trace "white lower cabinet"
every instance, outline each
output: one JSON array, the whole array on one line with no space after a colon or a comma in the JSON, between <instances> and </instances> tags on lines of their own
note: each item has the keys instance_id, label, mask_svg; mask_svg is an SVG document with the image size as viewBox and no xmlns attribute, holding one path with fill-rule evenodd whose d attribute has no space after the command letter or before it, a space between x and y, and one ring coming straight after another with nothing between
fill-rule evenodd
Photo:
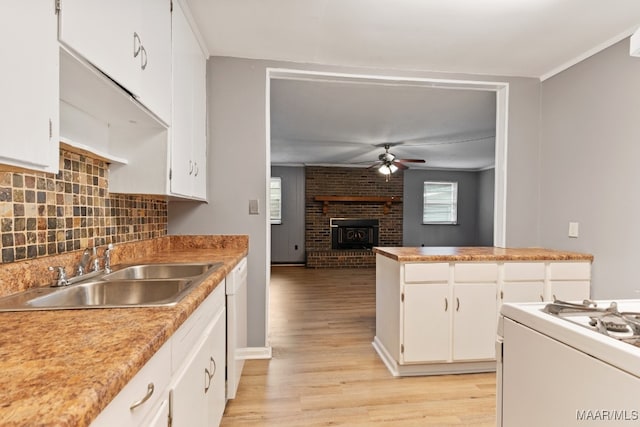
<instances>
[{"instance_id":1,"label":"white lower cabinet","mask_svg":"<svg viewBox=\"0 0 640 427\"><path fill-rule=\"evenodd\" d=\"M590 298L590 282L586 281L564 281L560 282L550 282L550 297L546 300L552 301L556 300L569 301L582 301Z\"/></svg>"},{"instance_id":2,"label":"white lower cabinet","mask_svg":"<svg viewBox=\"0 0 640 427\"><path fill-rule=\"evenodd\" d=\"M497 287L495 283L476 283L454 284L453 329L453 352L452 357L453 361L483 360L495 358L495 348L497 309L496 295Z\"/></svg>"},{"instance_id":3,"label":"white lower cabinet","mask_svg":"<svg viewBox=\"0 0 640 427\"><path fill-rule=\"evenodd\" d=\"M524 281L519 282L504 282L502 287L501 296L501 303L514 303L543 301L544 283L543 281L530 281L532 282Z\"/></svg>"},{"instance_id":4,"label":"white lower cabinet","mask_svg":"<svg viewBox=\"0 0 640 427\"><path fill-rule=\"evenodd\" d=\"M92 423L92 427L110 426L127 427L171 426L178 427L217 426L221 421L226 402L225 378L226 344L225 282L223 281L214 290L98 416Z\"/></svg>"},{"instance_id":5,"label":"white lower cabinet","mask_svg":"<svg viewBox=\"0 0 640 427\"><path fill-rule=\"evenodd\" d=\"M223 309L204 332L204 339L200 341L195 351L176 375L170 387L170 394L172 425L178 427L216 426L220 423L224 409L225 399L225 314Z\"/></svg>"},{"instance_id":6,"label":"white lower cabinet","mask_svg":"<svg viewBox=\"0 0 640 427\"><path fill-rule=\"evenodd\" d=\"M495 283L456 284L453 288L453 298L450 298L451 287L446 283L443 284L407 284L404 289L403 316L403 338L401 342L401 363L462 361L491 359L495 358L495 343L497 311Z\"/></svg>"},{"instance_id":7,"label":"white lower cabinet","mask_svg":"<svg viewBox=\"0 0 640 427\"><path fill-rule=\"evenodd\" d=\"M168 397L163 399L151 413L148 418L141 425L145 427L165 427L169 425L170 416L169 407L169 401Z\"/></svg>"},{"instance_id":8,"label":"white lower cabinet","mask_svg":"<svg viewBox=\"0 0 640 427\"><path fill-rule=\"evenodd\" d=\"M378 253L376 257L376 333L373 346L391 373L396 376L481 372L496 370L495 349L499 309L502 303L519 302L535 302L557 298L571 301L589 298L591 261L559 261L539 260L523 262L399 262Z\"/></svg>"},{"instance_id":9,"label":"white lower cabinet","mask_svg":"<svg viewBox=\"0 0 640 427\"><path fill-rule=\"evenodd\" d=\"M510 262L503 265L503 275L502 288L500 294L500 303L542 302L544 297L545 277L545 262Z\"/></svg>"},{"instance_id":10,"label":"white lower cabinet","mask_svg":"<svg viewBox=\"0 0 640 427\"><path fill-rule=\"evenodd\" d=\"M425 361L447 361L449 357L450 341L451 343L450 318L449 285L445 283L438 283L434 284L407 284L404 289L403 318L403 338L401 342L401 363L409 363Z\"/></svg>"},{"instance_id":11,"label":"white lower cabinet","mask_svg":"<svg viewBox=\"0 0 640 427\"><path fill-rule=\"evenodd\" d=\"M545 300L551 301L555 300L570 301L581 301L590 298L590 287L591 267L591 263L563 262L555 262L548 265L548 285Z\"/></svg>"},{"instance_id":12,"label":"white lower cabinet","mask_svg":"<svg viewBox=\"0 0 640 427\"><path fill-rule=\"evenodd\" d=\"M117 395L92 423L91 427L108 427L115 426L122 427L147 425L145 419L156 418L161 408L155 407L156 403L166 399L167 391L171 376L171 342L166 342Z\"/></svg>"}]
</instances>

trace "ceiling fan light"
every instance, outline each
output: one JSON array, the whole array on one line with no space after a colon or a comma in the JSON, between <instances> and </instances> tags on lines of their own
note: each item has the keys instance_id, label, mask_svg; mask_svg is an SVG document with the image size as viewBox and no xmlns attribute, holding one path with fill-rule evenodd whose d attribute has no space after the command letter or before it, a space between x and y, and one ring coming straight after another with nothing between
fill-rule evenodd
<instances>
[{"instance_id":1,"label":"ceiling fan light","mask_svg":"<svg viewBox=\"0 0 640 427\"><path fill-rule=\"evenodd\" d=\"M398 168L395 164L391 164L389 165L390 173L395 173L398 169Z\"/></svg>"},{"instance_id":2,"label":"ceiling fan light","mask_svg":"<svg viewBox=\"0 0 640 427\"><path fill-rule=\"evenodd\" d=\"M391 168L388 166L384 164L378 168L378 172L384 175L390 175L392 172Z\"/></svg>"}]
</instances>

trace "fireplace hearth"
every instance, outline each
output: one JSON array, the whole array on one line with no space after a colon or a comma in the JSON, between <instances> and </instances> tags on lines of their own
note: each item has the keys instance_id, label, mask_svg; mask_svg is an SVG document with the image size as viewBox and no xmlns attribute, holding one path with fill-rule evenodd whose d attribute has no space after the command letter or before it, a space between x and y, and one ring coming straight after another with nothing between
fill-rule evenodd
<instances>
[{"instance_id":1,"label":"fireplace hearth","mask_svg":"<svg viewBox=\"0 0 640 427\"><path fill-rule=\"evenodd\" d=\"M364 249L369 250L378 245L379 237L379 219L331 218L330 222L332 243L332 249Z\"/></svg>"}]
</instances>

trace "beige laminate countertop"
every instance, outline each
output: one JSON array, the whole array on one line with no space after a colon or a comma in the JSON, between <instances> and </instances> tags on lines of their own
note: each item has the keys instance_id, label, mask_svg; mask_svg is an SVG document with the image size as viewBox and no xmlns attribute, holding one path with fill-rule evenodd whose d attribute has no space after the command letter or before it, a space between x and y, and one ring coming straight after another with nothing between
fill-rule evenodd
<instances>
[{"instance_id":1,"label":"beige laminate countertop","mask_svg":"<svg viewBox=\"0 0 640 427\"><path fill-rule=\"evenodd\" d=\"M221 261L225 264L216 271L173 307L117 309L100 309L12 312L0 313L0 426L87 426L105 407L220 282L247 253L247 248L192 249L183 247L139 258L135 262L168 262Z\"/></svg>"},{"instance_id":2,"label":"beige laminate countertop","mask_svg":"<svg viewBox=\"0 0 640 427\"><path fill-rule=\"evenodd\" d=\"M372 250L376 253L400 262L434 262L443 261L447 262L470 261L541 261L545 260L556 261L593 261L593 255L589 254L538 248L509 248L487 247L376 247Z\"/></svg>"}]
</instances>

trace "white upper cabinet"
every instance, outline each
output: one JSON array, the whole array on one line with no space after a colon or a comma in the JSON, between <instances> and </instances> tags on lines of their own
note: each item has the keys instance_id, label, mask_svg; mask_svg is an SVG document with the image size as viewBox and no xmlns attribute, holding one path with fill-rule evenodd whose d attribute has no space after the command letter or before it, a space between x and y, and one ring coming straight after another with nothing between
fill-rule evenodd
<instances>
[{"instance_id":1,"label":"white upper cabinet","mask_svg":"<svg viewBox=\"0 0 640 427\"><path fill-rule=\"evenodd\" d=\"M169 124L170 116L170 56L171 6L169 0L114 0L110 1L94 0L61 0L59 15L59 39L64 45L84 58L123 88L163 121Z\"/></svg>"},{"instance_id":2,"label":"white upper cabinet","mask_svg":"<svg viewBox=\"0 0 640 427\"><path fill-rule=\"evenodd\" d=\"M170 124L171 116L171 7L170 0L142 0L141 32L143 57L140 61L145 61L140 84L140 100L165 123Z\"/></svg>"},{"instance_id":3,"label":"white upper cabinet","mask_svg":"<svg viewBox=\"0 0 640 427\"><path fill-rule=\"evenodd\" d=\"M173 74L172 89L173 109L171 135L171 171L170 192L174 195L199 199L206 199L206 58L179 2L175 2L172 20L172 54Z\"/></svg>"},{"instance_id":4,"label":"white upper cabinet","mask_svg":"<svg viewBox=\"0 0 640 427\"><path fill-rule=\"evenodd\" d=\"M114 0L110 1L96 0L62 0L60 5L59 38L61 42L85 58L91 63L136 97L140 95L141 45L140 34L141 0Z\"/></svg>"},{"instance_id":5,"label":"white upper cabinet","mask_svg":"<svg viewBox=\"0 0 640 427\"><path fill-rule=\"evenodd\" d=\"M0 163L37 170L56 173L58 169L59 147L58 135L59 111L58 99L59 51L56 37L57 23L54 2L45 0L24 1L20 0L12 0L3 3L3 9L0 15L0 36L3 41L0 48L0 53L6 64L0 68L0 107Z\"/></svg>"}]
</instances>

